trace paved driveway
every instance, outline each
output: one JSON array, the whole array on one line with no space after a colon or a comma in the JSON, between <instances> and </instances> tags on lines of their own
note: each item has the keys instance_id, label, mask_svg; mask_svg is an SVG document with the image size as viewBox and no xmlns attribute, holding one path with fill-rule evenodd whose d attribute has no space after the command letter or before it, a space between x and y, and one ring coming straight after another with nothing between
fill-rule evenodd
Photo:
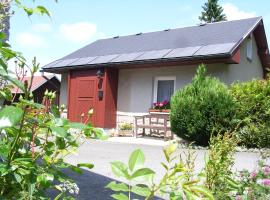
<instances>
[{"instance_id":1,"label":"paved driveway","mask_svg":"<svg viewBox=\"0 0 270 200\"><path fill-rule=\"evenodd\" d=\"M142 149L144 151L146 158L146 166L151 168L158 173L156 179L160 179L163 173L163 169L160 165L160 162L164 161L162 150L162 146L152 145L146 145L134 144L122 143L106 141L96 141L92 140L85 143L80 147L77 155L73 155L66 158L67 162L74 164L86 162L91 162L96 166L90 171L85 170L85 172L83 175L79 175L69 172L70 175L75 178L80 188L80 194L77 199L85 199L103 200L110 199L111 191L103 188L105 185L112 180L117 178L111 173L110 162L112 161L119 160L127 163L129 155L132 151L138 148ZM254 169L258 158L258 154L254 153L236 153L236 160L234 168L240 170L246 168L251 170ZM197 153L196 166L196 171L200 171L203 167L205 154L208 152L200 150L195 153ZM180 150L178 151L182 152L185 150ZM120 178L116 180L122 181Z\"/></svg>"}]
</instances>

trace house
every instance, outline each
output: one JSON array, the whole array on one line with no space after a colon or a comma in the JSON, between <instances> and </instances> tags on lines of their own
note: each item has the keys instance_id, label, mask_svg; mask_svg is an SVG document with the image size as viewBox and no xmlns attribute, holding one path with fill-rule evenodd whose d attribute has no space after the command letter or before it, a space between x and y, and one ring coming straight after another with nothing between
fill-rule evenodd
<instances>
[{"instance_id":1,"label":"house","mask_svg":"<svg viewBox=\"0 0 270 200\"><path fill-rule=\"evenodd\" d=\"M95 126L106 128L114 128L117 122L133 120L133 116L147 113L153 102L162 101L170 98L174 91L184 86L190 82L195 73L197 66L202 63L207 64L209 73L220 78L224 82L229 84L236 80L245 81L255 78L261 79L265 76L268 63L269 51L262 17L214 23L182 28L165 30L156 32L144 33L99 40L43 67L43 71L57 73L62 75L60 102L68 105L68 118L74 122L87 117L81 113L87 113L90 108L94 109L92 121Z\"/></svg>"},{"instance_id":2,"label":"house","mask_svg":"<svg viewBox=\"0 0 270 200\"><path fill-rule=\"evenodd\" d=\"M34 76L33 79L32 83L31 92L33 93L33 97L36 103L42 103L43 97L46 90L56 92L56 97L53 102L54 105L59 105L60 83L61 84L58 78L54 75L44 75L40 76ZM15 86L14 86L11 91L13 95L17 95L15 97L15 101L18 101L19 96L24 94L22 90ZM21 82L25 82L26 80L29 84L31 77L27 76L26 76L22 78Z\"/></svg>"}]
</instances>

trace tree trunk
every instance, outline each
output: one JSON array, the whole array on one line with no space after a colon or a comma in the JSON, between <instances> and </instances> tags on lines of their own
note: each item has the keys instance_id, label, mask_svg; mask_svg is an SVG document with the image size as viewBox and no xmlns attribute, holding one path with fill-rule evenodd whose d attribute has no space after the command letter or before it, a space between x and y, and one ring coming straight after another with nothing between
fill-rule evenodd
<instances>
[{"instance_id":1,"label":"tree trunk","mask_svg":"<svg viewBox=\"0 0 270 200\"><path fill-rule=\"evenodd\" d=\"M0 25L1 23L0 28L2 33L3 31L6 35L6 39L8 42L9 38L10 32L9 33L10 25L10 9L11 1L13 0L0 0Z\"/></svg>"}]
</instances>

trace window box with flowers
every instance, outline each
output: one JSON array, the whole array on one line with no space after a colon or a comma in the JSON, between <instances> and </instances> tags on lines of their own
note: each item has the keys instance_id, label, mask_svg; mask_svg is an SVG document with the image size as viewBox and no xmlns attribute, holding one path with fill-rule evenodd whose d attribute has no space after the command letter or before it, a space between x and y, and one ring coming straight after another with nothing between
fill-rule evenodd
<instances>
[{"instance_id":1,"label":"window box with flowers","mask_svg":"<svg viewBox=\"0 0 270 200\"><path fill-rule=\"evenodd\" d=\"M169 113L170 111L170 102L167 100L162 101L164 102L159 102L153 103L153 107L149 109L150 114L152 112L156 112Z\"/></svg>"}]
</instances>

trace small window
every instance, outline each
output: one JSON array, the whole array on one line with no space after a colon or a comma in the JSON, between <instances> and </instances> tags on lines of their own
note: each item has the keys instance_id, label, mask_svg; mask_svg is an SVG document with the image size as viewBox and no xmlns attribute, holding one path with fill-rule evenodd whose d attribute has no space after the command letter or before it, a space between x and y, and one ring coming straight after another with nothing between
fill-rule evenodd
<instances>
[{"instance_id":1,"label":"small window","mask_svg":"<svg viewBox=\"0 0 270 200\"><path fill-rule=\"evenodd\" d=\"M247 45L247 59L250 61L252 61L253 53L253 47L252 38L250 38L252 37L248 38Z\"/></svg>"},{"instance_id":2,"label":"small window","mask_svg":"<svg viewBox=\"0 0 270 200\"><path fill-rule=\"evenodd\" d=\"M170 101L172 95L173 95L175 88L175 77L157 77L155 78L154 95L154 102L162 102L166 100Z\"/></svg>"}]
</instances>

